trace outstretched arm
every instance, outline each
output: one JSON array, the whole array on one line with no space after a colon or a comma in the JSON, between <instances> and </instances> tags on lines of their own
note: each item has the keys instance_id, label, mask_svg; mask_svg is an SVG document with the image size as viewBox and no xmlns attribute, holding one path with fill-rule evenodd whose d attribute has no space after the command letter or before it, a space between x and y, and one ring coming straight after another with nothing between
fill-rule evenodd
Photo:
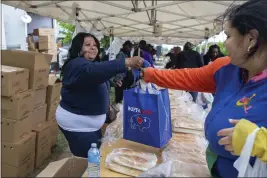
<instances>
[{"instance_id":1,"label":"outstretched arm","mask_svg":"<svg viewBox=\"0 0 267 178\"><path fill-rule=\"evenodd\" d=\"M145 82L149 82L154 83L161 87L180 90L205 92L212 93L216 92L216 85L214 77L214 74L222 67L230 63L230 58L228 57L223 57L225 58L220 58L215 61L211 64L200 68L188 69L165 70L161 70L152 68L149 68L143 69L142 75L143 75Z\"/></svg>"}]
</instances>

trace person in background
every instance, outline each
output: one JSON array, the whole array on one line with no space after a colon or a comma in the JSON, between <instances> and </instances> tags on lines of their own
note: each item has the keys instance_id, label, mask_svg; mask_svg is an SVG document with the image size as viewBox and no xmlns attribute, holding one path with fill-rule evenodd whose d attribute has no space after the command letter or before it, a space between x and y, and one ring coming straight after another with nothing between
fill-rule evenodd
<instances>
[{"instance_id":1,"label":"person in background","mask_svg":"<svg viewBox=\"0 0 267 178\"><path fill-rule=\"evenodd\" d=\"M178 54L175 65L175 69L193 68L198 68L204 66L202 56L198 52L193 50L194 45L192 43L188 42L184 45L184 47L183 51ZM194 91L192 91L188 93L190 93L192 97L194 102L196 102L197 96L198 96L198 92Z\"/></svg>"},{"instance_id":2,"label":"person in background","mask_svg":"<svg viewBox=\"0 0 267 178\"><path fill-rule=\"evenodd\" d=\"M221 57L225 57L224 56L221 51L219 46L215 44L216 45L211 45L209 48L208 52L203 56L203 59L204 65L208 65L209 63L214 61L216 59Z\"/></svg>"},{"instance_id":3,"label":"person in background","mask_svg":"<svg viewBox=\"0 0 267 178\"><path fill-rule=\"evenodd\" d=\"M198 68L203 66L203 61L202 57L199 52L193 50L194 45L192 43L188 42L184 45L184 47L183 51L179 52L178 56L176 57L178 58L177 61L175 68L179 69L188 68Z\"/></svg>"},{"instance_id":4,"label":"person in background","mask_svg":"<svg viewBox=\"0 0 267 178\"><path fill-rule=\"evenodd\" d=\"M99 149L102 136L101 129L106 119L106 115L109 109L109 79L118 74L126 72L128 67L135 68L139 68L143 65L144 61L141 57L137 57L101 62L99 57L100 49L100 44L96 37L91 34L82 32L77 34L72 41L67 61L63 65L61 74L63 79L62 82L61 96L62 98L56 112L56 119L59 127L69 144L70 149L73 155L86 158L88 150L89 150L91 143L97 143Z\"/></svg>"},{"instance_id":5,"label":"person in background","mask_svg":"<svg viewBox=\"0 0 267 178\"><path fill-rule=\"evenodd\" d=\"M141 74L146 82L154 83L161 87L182 90L216 93L212 107L205 121L205 136L209 143L206 154L208 167L212 177L218 177L225 178L238 176L238 172L233 165L238 157L232 153L239 155L244 145L247 136L257 127L261 128L257 134L249 164L254 165L256 157L266 162L266 153L267 147L266 143L267 113L267 35L267 0L249 0L240 5L234 6L225 13L222 18L226 19L224 30L227 38L224 44L230 57L217 58L214 62L201 68L190 69L162 70L150 68L143 69ZM240 120L237 124L231 119Z\"/></svg>"},{"instance_id":6,"label":"person in background","mask_svg":"<svg viewBox=\"0 0 267 178\"><path fill-rule=\"evenodd\" d=\"M157 51L154 47L152 50L153 61L155 64L157 57L156 53L157 55Z\"/></svg>"},{"instance_id":7,"label":"person in background","mask_svg":"<svg viewBox=\"0 0 267 178\"><path fill-rule=\"evenodd\" d=\"M168 69L176 69L178 65L178 56L181 51L181 48L179 47L174 47L173 49L173 53L170 58L170 61L167 63L165 68Z\"/></svg>"},{"instance_id":8,"label":"person in background","mask_svg":"<svg viewBox=\"0 0 267 178\"><path fill-rule=\"evenodd\" d=\"M133 73L131 69L127 69L127 71L126 73L115 75L117 76L112 79L114 82L112 83L116 83L116 80L122 80L122 84L117 86L115 86L115 103L117 104L122 102L123 98L123 90L130 88L133 85L134 81L134 77ZM126 41L123 45L119 53L117 54L116 59L117 60L122 60L130 57L130 54L132 50L133 46L133 45L130 41Z\"/></svg>"},{"instance_id":9,"label":"person in background","mask_svg":"<svg viewBox=\"0 0 267 178\"><path fill-rule=\"evenodd\" d=\"M153 63L153 65L155 61L154 56L153 50L154 52L154 47L150 44L148 44L147 47L147 51L149 54L150 59Z\"/></svg>"},{"instance_id":10,"label":"person in background","mask_svg":"<svg viewBox=\"0 0 267 178\"><path fill-rule=\"evenodd\" d=\"M152 67L154 67L153 62L152 56L150 54L147 49L147 44L145 40L141 40L139 43L139 46L138 46L140 49L140 56L144 59L149 62ZM138 49L139 51L138 47L134 52L134 56L138 56Z\"/></svg>"},{"instance_id":11,"label":"person in background","mask_svg":"<svg viewBox=\"0 0 267 178\"><path fill-rule=\"evenodd\" d=\"M171 52L169 52L164 56L167 57L171 57L172 56L174 52L174 48L173 48L169 51Z\"/></svg>"}]
</instances>

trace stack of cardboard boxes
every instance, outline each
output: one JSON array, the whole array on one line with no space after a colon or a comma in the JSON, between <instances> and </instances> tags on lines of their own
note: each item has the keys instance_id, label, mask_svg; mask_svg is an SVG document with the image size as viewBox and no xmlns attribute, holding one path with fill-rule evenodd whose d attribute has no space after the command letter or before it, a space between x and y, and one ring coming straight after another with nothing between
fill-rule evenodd
<instances>
[{"instance_id":1,"label":"stack of cardboard boxes","mask_svg":"<svg viewBox=\"0 0 267 178\"><path fill-rule=\"evenodd\" d=\"M54 29L50 28L41 28L39 29L35 29L33 32L33 36L28 36L27 39L29 51L38 51L41 53L51 54L53 56L52 58L52 62L55 62L57 58L57 46L56 42Z\"/></svg>"},{"instance_id":2,"label":"stack of cardboard boxes","mask_svg":"<svg viewBox=\"0 0 267 178\"><path fill-rule=\"evenodd\" d=\"M33 106L32 102L33 100L33 94L31 89L30 91L28 86L29 80L29 70L27 69L7 66L2 66L2 86L1 84L2 92L1 96L2 106L1 110L2 116L1 127L2 131L2 135L1 139L2 145L1 151L2 155L1 165L2 169L2 176L5 177L21 176L21 177L25 176L34 170L35 148L35 139L36 135L31 132L32 128L31 124L32 120L32 116Z\"/></svg>"},{"instance_id":3,"label":"stack of cardboard boxes","mask_svg":"<svg viewBox=\"0 0 267 178\"><path fill-rule=\"evenodd\" d=\"M29 174L36 168L41 166L51 153L51 141L53 145L55 145L58 128L55 119L55 111L60 98L60 93L61 83L55 79L53 84L50 80L55 77L49 77L49 71L52 55L33 52L14 50L3 50L2 53L2 106L1 110L2 114L2 160L1 164L2 168L2 176L19 177L23 177Z\"/></svg>"},{"instance_id":4,"label":"stack of cardboard boxes","mask_svg":"<svg viewBox=\"0 0 267 178\"><path fill-rule=\"evenodd\" d=\"M56 110L59 104L60 100L60 93L62 85L61 81L57 79L57 77L53 75L51 75L49 76L48 85L46 99L47 107L46 120L48 123L50 130L51 147L55 146L59 129L56 121L55 116Z\"/></svg>"}]
</instances>

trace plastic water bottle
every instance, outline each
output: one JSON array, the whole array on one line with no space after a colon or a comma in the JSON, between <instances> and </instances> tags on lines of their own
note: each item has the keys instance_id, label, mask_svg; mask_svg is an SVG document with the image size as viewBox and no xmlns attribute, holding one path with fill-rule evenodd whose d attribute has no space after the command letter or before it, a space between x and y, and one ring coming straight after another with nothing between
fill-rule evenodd
<instances>
[{"instance_id":1,"label":"plastic water bottle","mask_svg":"<svg viewBox=\"0 0 267 178\"><path fill-rule=\"evenodd\" d=\"M100 177L100 153L97 147L97 144L96 143L92 143L91 146L90 150L88 152L88 169L87 167L88 172L88 176L89 178L93 178Z\"/></svg>"}]
</instances>

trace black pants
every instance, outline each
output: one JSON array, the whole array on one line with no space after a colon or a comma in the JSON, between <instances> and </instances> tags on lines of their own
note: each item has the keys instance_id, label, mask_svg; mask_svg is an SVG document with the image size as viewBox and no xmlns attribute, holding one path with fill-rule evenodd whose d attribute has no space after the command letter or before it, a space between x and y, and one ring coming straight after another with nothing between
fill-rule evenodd
<instances>
[{"instance_id":1,"label":"black pants","mask_svg":"<svg viewBox=\"0 0 267 178\"><path fill-rule=\"evenodd\" d=\"M115 87L115 103L118 104L116 103L121 103L123 99L123 92L124 88L120 87Z\"/></svg>"},{"instance_id":2,"label":"black pants","mask_svg":"<svg viewBox=\"0 0 267 178\"><path fill-rule=\"evenodd\" d=\"M115 103L121 103L123 99L123 91L130 88L133 84L134 82L134 78L133 73L130 69L130 71L127 71L127 75L126 76L123 80L122 82L122 86L120 87L115 87Z\"/></svg>"},{"instance_id":3,"label":"black pants","mask_svg":"<svg viewBox=\"0 0 267 178\"><path fill-rule=\"evenodd\" d=\"M101 129L97 131L93 132L73 132L65 130L59 126L60 131L61 130L69 144L70 149L73 155L79 157L87 158L88 156L88 152L91 147L92 142L93 143L96 143L98 148L100 148L102 135Z\"/></svg>"}]
</instances>

